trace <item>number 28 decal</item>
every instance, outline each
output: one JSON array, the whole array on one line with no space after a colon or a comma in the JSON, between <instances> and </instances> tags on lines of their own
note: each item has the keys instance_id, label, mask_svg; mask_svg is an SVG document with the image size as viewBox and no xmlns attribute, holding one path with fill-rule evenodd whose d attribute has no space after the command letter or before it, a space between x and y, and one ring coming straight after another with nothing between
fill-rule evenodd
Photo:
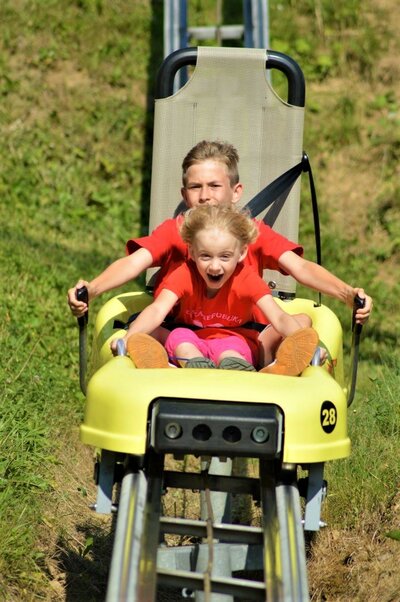
<instances>
[{"instance_id":1,"label":"number 28 decal","mask_svg":"<svg viewBox=\"0 0 400 602\"><path fill-rule=\"evenodd\" d=\"M321 425L323 430L327 433L331 433L334 429L336 425L337 421L337 411L335 405L330 401L324 401L321 406L320 419Z\"/></svg>"}]
</instances>

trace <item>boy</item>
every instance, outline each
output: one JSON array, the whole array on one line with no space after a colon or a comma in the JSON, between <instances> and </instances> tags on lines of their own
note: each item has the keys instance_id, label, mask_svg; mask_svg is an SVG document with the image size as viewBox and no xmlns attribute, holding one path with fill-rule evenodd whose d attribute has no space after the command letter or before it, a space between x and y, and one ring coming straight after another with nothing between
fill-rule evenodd
<instances>
[{"instance_id":1,"label":"boy","mask_svg":"<svg viewBox=\"0 0 400 602\"><path fill-rule=\"evenodd\" d=\"M179 235L179 226L182 220L182 215L177 218L166 220L148 236L129 240L127 244L128 255L117 260L90 282L79 280L75 286L68 291L68 300L72 313L78 317L87 312L87 305L76 300L76 289L87 285L90 300L107 291L122 285L133 279L150 267L161 266L155 285L155 292L165 277L188 258L188 248ZM319 265L302 257L303 251L302 247L288 240L258 220L259 235L256 241L250 245L245 263L254 267L260 275L265 268L276 269L295 278L298 282L315 290L340 300L352 308L355 295L365 299L365 306L356 311L356 321L361 324L366 322L372 309L372 299L360 288L350 286ZM236 149L230 144L218 141L201 141L191 149L184 159L182 165L183 185L181 191L184 202L189 209L203 204L220 205L235 205L241 197L243 187L239 180L238 169L239 158ZM272 361L275 352L281 341L270 328L260 333L260 342L267 352L261 363L268 364ZM162 329L157 332L157 338L163 343L169 332ZM263 322L255 310L255 320Z\"/></svg>"}]
</instances>

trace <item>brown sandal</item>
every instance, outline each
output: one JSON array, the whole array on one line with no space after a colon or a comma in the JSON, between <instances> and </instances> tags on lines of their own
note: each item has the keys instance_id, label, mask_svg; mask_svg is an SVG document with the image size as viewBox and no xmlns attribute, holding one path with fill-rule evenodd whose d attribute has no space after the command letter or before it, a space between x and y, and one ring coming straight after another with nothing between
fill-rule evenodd
<instances>
[{"instance_id":1,"label":"brown sandal","mask_svg":"<svg viewBox=\"0 0 400 602\"><path fill-rule=\"evenodd\" d=\"M275 362L261 369L260 372L279 375L296 376L300 374L310 363L312 359L319 341L318 333L312 328L303 328L298 330L283 340L277 351Z\"/></svg>"},{"instance_id":2,"label":"brown sandal","mask_svg":"<svg viewBox=\"0 0 400 602\"><path fill-rule=\"evenodd\" d=\"M127 339L127 351L136 367L141 369L146 368L169 368L168 356L164 346L155 339L149 335L144 333L134 333Z\"/></svg>"}]
</instances>

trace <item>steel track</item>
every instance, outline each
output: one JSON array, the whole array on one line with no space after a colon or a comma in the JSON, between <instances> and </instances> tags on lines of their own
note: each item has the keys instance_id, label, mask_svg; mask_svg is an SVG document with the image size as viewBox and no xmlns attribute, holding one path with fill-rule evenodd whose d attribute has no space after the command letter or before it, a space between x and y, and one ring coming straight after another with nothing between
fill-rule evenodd
<instances>
[{"instance_id":1,"label":"steel track","mask_svg":"<svg viewBox=\"0 0 400 602\"><path fill-rule=\"evenodd\" d=\"M106 597L106 602L121 602L125 601L148 602L155 600L157 579L156 574L156 556L159 534L163 458L155 457L150 455L146 473L142 470L135 472L129 467L123 478L119 502L117 522Z\"/></svg>"},{"instance_id":2,"label":"steel track","mask_svg":"<svg viewBox=\"0 0 400 602\"><path fill-rule=\"evenodd\" d=\"M260 472L259 485L263 527L259 529L222 523L214 521L211 499L215 499L215 491L210 496L210 485L215 489L220 481L207 477L203 491L208 509L207 520L189 521L161 516L161 502L163 482L163 457L152 455L146 469L134 472L128 469L123 479L107 593L106 602L155 602L157 594L157 583L164 586L178 588L186 592L195 591L195 599L207 602L266 600L270 602L307 602L309 598L307 580L304 539L299 497L294 466L277 473L273 462L260 460ZM187 546L178 550L185 555L190 552L199 554L199 549L206 548L206 560L201 567L190 570L156 566L160 533L184 533L200 538L203 543L195 549ZM229 557L226 563L219 555L226 556L230 544L226 543L236 541L243 547L247 541L247 555L254 549L261 552L265 578L263 582L231 577ZM229 491L229 483L226 478L222 481L225 491ZM197 487L200 481L197 474L195 481ZM236 479L234 488L236 492L239 486ZM185 483L191 476L185 475Z\"/></svg>"}]
</instances>

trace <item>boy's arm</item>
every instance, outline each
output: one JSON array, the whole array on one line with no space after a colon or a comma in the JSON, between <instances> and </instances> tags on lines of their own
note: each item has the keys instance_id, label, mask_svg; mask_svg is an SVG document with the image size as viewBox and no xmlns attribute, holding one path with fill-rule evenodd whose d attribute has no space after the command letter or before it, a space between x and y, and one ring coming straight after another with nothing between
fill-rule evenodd
<instances>
[{"instance_id":1,"label":"boy's arm","mask_svg":"<svg viewBox=\"0 0 400 602\"><path fill-rule=\"evenodd\" d=\"M262 297L257 301L257 305L263 313L267 321L274 327L276 331L284 337L286 337L292 334L299 329L303 327L301 323L299 323L295 316L293 316L285 312L277 303L270 293Z\"/></svg>"},{"instance_id":2,"label":"boy's arm","mask_svg":"<svg viewBox=\"0 0 400 602\"><path fill-rule=\"evenodd\" d=\"M72 288L68 290L68 303L74 316L80 317L87 311L88 307L86 303L76 300L76 290L83 286L87 286L90 301L99 295L103 293L118 287L138 277L144 271L152 265L153 261L151 253L146 248L141 248L130 255L125 256L115 261L109 266L99 275L90 282L79 280Z\"/></svg>"},{"instance_id":3,"label":"boy's arm","mask_svg":"<svg viewBox=\"0 0 400 602\"><path fill-rule=\"evenodd\" d=\"M355 296L358 295L365 300L365 304L363 308L357 309L356 314L356 322L361 324L367 321L372 309L372 299L366 294L362 288L354 287L346 283L324 268L315 263L300 257L291 251L285 251L279 259L279 266L285 271L293 277L300 283L312 289L328 295L341 301L351 307L353 306Z\"/></svg>"}]
</instances>

